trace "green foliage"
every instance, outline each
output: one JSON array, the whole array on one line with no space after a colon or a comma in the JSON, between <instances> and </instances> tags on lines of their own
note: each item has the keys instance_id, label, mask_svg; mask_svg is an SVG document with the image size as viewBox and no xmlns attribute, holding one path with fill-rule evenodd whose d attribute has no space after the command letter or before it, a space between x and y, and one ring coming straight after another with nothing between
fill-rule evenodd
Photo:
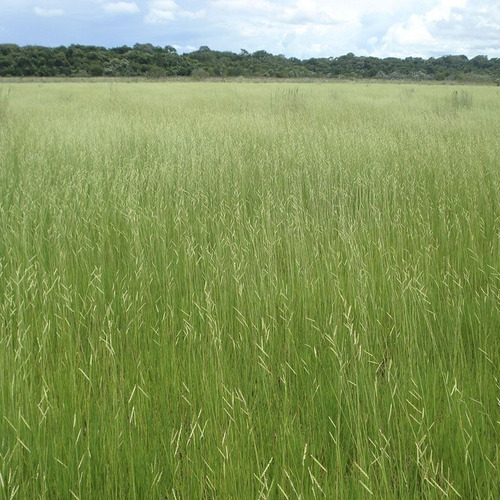
<instances>
[{"instance_id":1,"label":"green foliage","mask_svg":"<svg viewBox=\"0 0 500 500\"><path fill-rule=\"evenodd\" d=\"M172 46L158 47L148 44L136 44L132 47L125 46L108 49L102 47L75 45L53 48L33 46L20 47L12 44L2 44L0 48L0 76L144 76L157 78L151 75L174 76L190 76L196 69L203 70L209 77L229 77L320 78L371 78L397 80L449 80L483 82L490 83L500 77L500 59L478 56L470 60L464 55L425 59L408 57L404 59L391 58L379 59L374 57L356 56L352 53L338 57L303 59L271 54L261 49L251 54L243 49L237 54L226 51L215 51L206 46L187 54L179 54Z\"/></svg>"},{"instance_id":2,"label":"green foliage","mask_svg":"<svg viewBox=\"0 0 500 500\"><path fill-rule=\"evenodd\" d=\"M250 83L127 83L116 82L14 83L8 96L8 120L0 134L0 498L245 498L500 498L500 431L498 412L500 349L500 143L497 139L500 113L497 88L437 85ZM450 112L453 91L475 97L467 112Z\"/></svg>"},{"instance_id":3,"label":"green foliage","mask_svg":"<svg viewBox=\"0 0 500 500\"><path fill-rule=\"evenodd\" d=\"M199 80L204 80L210 77L210 75L205 69L201 68L197 68L191 72L191 76L196 80L201 81Z\"/></svg>"},{"instance_id":4,"label":"green foliage","mask_svg":"<svg viewBox=\"0 0 500 500\"><path fill-rule=\"evenodd\" d=\"M157 67L153 67L148 71L147 76L150 79L159 79L164 78L167 76L167 72L165 69Z\"/></svg>"},{"instance_id":5,"label":"green foliage","mask_svg":"<svg viewBox=\"0 0 500 500\"><path fill-rule=\"evenodd\" d=\"M131 76L132 72L131 66L129 60L123 58L119 59L114 57L110 62L106 64L103 71L104 75L109 76Z\"/></svg>"}]
</instances>

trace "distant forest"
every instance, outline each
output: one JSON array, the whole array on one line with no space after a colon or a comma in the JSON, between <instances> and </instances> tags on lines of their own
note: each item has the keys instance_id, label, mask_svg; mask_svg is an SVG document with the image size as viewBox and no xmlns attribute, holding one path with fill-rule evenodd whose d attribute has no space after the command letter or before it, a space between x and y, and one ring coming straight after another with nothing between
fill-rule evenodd
<instances>
[{"instance_id":1,"label":"distant forest","mask_svg":"<svg viewBox=\"0 0 500 500\"><path fill-rule=\"evenodd\" d=\"M172 46L158 47L151 44L136 44L132 47L126 46L108 49L103 47L78 45L64 46L53 48L38 46L20 46L13 44L0 44L0 77L145 77L154 79L179 76L188 76L196 79L238 77L378 79L446 80L476 82L494 82L500 85L500 58L489 58L482 54L470 59L464 55L449 55L437 58L408 57L404 59L357 56L351 53L338 57L301 59L280 55L274 55L262 50L251 53L243 49L238 53L212 50L204 45L194 52L180 55Z\"/></svg>"}]
</instances>

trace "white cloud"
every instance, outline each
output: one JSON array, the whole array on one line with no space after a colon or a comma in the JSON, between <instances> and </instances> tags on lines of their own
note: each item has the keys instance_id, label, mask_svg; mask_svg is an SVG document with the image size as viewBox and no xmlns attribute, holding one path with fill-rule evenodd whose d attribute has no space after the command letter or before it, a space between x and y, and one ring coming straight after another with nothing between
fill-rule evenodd
<instances>
[{"instance_id":1,"label":"white cloud","mask_svg":"<svg viewBox=\"0 0 500 500\"><path fill-rule=\"evenodd\" d=\"M352 41L359 33L362 26L360 19L361 9L354 10L322 0L285 0L274 2L263 0L211 0L210 17L216 12L219 24L225 32L225 37L232 46L236 39L238 44L252 52L261 49L276 53L283 53L290 56L307 57L337 54L341 51L350 52L353 46ZM385 0L392 2L396 0Z\"/></svg>"},{"instance_id":2,"label":"white cloud","mask_svg":"<svg viewBox=\"0 0 500 500\"><path fill-rule=\"evenodd\" d=\"M191 19L198 19L202 18L206 16L206 11L202 9L203 10L195 11L179 11L178 16L182 18Z\"/></svg>"},{"instance_id":3,"label":"white cloud","mask_svg":"<svg viewBox=\"0 0 500 500\"><path fill-rule=\"evenodd\" d=\"M34 7L33 12L37 15L43 17L53 17L60 16L64 14L64 11L61 9L49 9L38 7Z\"/></svg>"},{"instance_id":4,"label":"white cloud","mask_svg":"<svg viewBox=\"0 0 500 500\"><path fill-rule=\"evenodd\" d=\"M318 5L319 2L299 0L292 7L286 8L279 15L279 19L284 22L292 24L317 24L321 25L330 24L336 24L345 21L353 20L352 14L348 20L345 15L340 15L336 10L323 4Z\"/></svg>"},{"instance_id":5,"label":"white cloud","mask_svg":"<svg viewBox=\"0 0 500 500\"><path fill-rule=\"evenodd\" d=\"M479 53L487 53L492 56L498 56L500 52L500 7L498 3L492 0L477 0L473 2L465 0L437 0L432 7L420 14L413 14L405 21L396 23L388 28L377 49L377 55L392 55L397 56L420 55L426 58L430 55L463 54L473 56Z\"/></svg>"},{"instance_id":6,"label":"white cloud","mask_svg":"<svg viewBox=\"0 0 500 500\"><path fill-rule=\"evenodd\" d=\"M179 7L174 0L156 0L148 2L149 12L145 18L145 22L149 24L164 24L175 20L175 14L179 9Z\"/></svg>"},{"instance_id":7,"label":"white cloud","mask_svg":"<svg viewBox=\"0 0 500 500\"><path fill-rule=\"evenodd\" d=\"M265 10L273 10L277 8L283 9L283 5L280 5L280 2L275 2L273 3L266 0L212 0L211 3L212 7L216 9L219 8L238 11L242 11L246 12L250 14L253 12Z\"/></svg>"},{"instance_id":8,"label":"white cloud","mask_svg":"<svg viewBox=\"0 0 500 500\"><path fill-rule=\"evenodd\" d=\"M103 4L102 6L105 11L111 13L122 14L134 14L140 12L138 5L134 2L126 2L121 1L117 2L111 2Z\"/></svg>"},{"instance_id":9,"label":"white cloud","mask_svg":"<svg viewBox=\"0 0 500 500\"><path fill-rule=\"evenodd\" d=\"M467 4L467 0L440 0L438 5L427 12L422 16L426 22L434 22L444 20L449 21L452 14L452 10L460 8L461 9L465 8Z\"/></svg>"},{"instance_id":10,"label":"white cloud","mask_svg":"<svg viewBox=\"0 0 500 500\"><path fill-rule=\"evenodd\" d=\"M190 45L173 45L173 46L179 53L192 52L197 50L197 47Z\"/></svg>"},{"instance_id":11,"label":"white cloud","mask_svg":"<svg viewBox=\"0 0 500 500\"><path fill-rule=\"evenodd\" d=\"M404 45L409 45L426 43L432 41L432 36L429 31L424 16L412 15L407 23L398 23L390 27L384 38L385 42L390 42L391 44Z\"/></svg>"},{"instance_id":12,"label":"white cloud","mask_svg":"<svg viewBox=\"0 0 500 500\"><path fill-rule=\"evenodd\" d=\"M149 24L164 24L169 23L178 19L200 19L206 15L206 11L202 9L200 10L194 11L182 9L174 0L153 0L148 2L149 10L148 14L145 16L144 21Z\"/></svg>"},{"instance_id":13,"label":"white cloud","mask_svg":"<svg viewBox=\"0 0 500 500\"><path fill-rule=\"evenodd\" d=\"M257 17L264 13L271 13L280 14L285 17L296 17L300 16L312 22L325 22L325 16L336 20L357 19L364 15L378 13L397 12L402 10L402 3L405 10L411 10L415 6L435 3L435 0L407 0L403 2L399 0L379 0L375 2L371 0L351 0L342 2L322 0L281 0L272 2L267 0L211 0L210 5L214 10L238 13L242 13L249 18Z\"/></svg>"},{"instance_id":14,"label":"white cloud","mask_svg":"<svg viewBox=\"0 0 500 500\"><path fill-rule=\"evenodd\" d=\"M148 2L149 7L153 9L162 10L175 10L179 9L179 7L177 3L173 0L153 0Z\"/></svg>"},{"instance_id":15,"label":"white cloud","mask_svg":"<svg viewBox=\"0 0 500 500\"><path fill-rule=\"evenodd\" d=\"M145 22L149 24L164 24L175 20L175 12L173 11L166 10L152 9L145 18Z\"/></svg>"}]
</instances>

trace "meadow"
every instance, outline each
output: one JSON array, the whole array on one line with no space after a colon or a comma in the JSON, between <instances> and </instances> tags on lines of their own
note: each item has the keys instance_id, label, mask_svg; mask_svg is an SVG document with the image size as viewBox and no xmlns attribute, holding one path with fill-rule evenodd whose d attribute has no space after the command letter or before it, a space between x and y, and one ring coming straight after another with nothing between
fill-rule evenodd
<instances>
[{"instance_id":1,"label":"meadow","mask_svg":"<svg viewBox=\"0 0 500 500\"><path fill-rule=\"evenodd\" d=\"M364 83L153 82L35 83L0 83L0 498L306 499L311 498L500 498L500 89L495 87Z\"/></svg>"}]
</instances>

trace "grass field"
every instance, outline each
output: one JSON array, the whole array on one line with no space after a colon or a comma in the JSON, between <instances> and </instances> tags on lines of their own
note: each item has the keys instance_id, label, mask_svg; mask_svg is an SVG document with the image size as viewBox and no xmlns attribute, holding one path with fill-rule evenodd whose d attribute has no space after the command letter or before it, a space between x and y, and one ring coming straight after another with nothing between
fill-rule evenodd
<instances>
[{"instance_id":1,"label":"grass field","mask_svg":"<svg viewBox=\"0 0 500 500\"><path fill-rule=\"evenodd\" d=\"M253 498L500 498L500 88L489 87L307 83L32 83L3 84L0 94L0 498L248 499Z\"/></svg>"}]
</instances>

